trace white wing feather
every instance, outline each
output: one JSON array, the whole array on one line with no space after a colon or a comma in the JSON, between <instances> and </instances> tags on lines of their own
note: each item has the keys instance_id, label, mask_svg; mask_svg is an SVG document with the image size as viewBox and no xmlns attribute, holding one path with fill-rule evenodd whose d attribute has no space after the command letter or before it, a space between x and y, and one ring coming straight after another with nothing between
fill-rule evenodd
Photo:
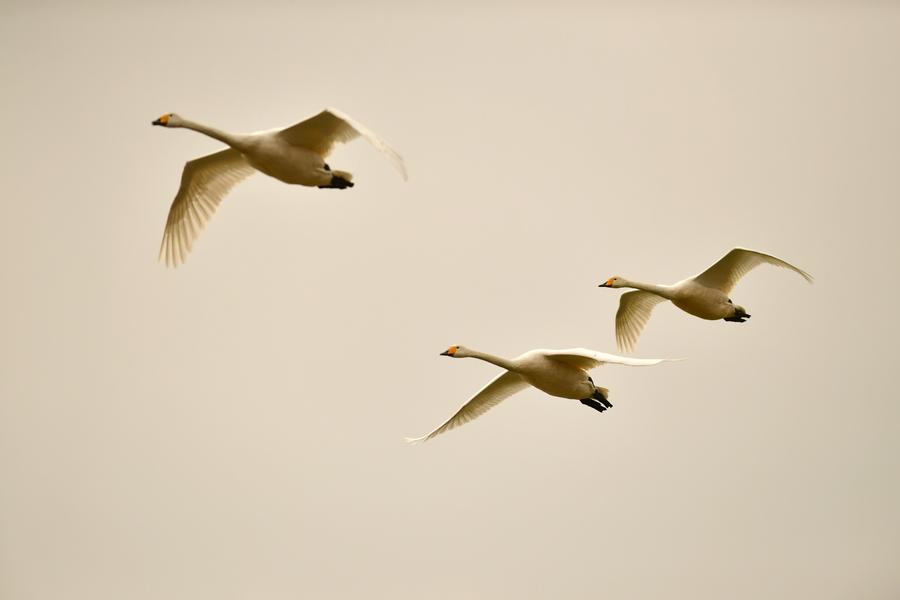
<instances>
[{"instance_id":1,"label":"white wing feather","mask_svg":"<svg viewBox=\"0 0 900 600\"><path fill-rule=\"evenodd\" d=\"M513 372L507 371L494 379L477 393L449 419L429 434L418 438L407 438L407 442L411 443L424 442L436 436L477 418L510 396L530 386L521 376Z\"/></svg>"},{"instance_id":2,"label":"white wing feather","mask_svg":"<svg viewBox=\"0 0 900 600\"><path fill-rule=\"evenodd\" d=\"M560 350L543 350L544 355L553 359L561 361L586 370L592 369L605 364L617 364L631 366L652 366L662 362L678 359L644 359L620 356L583 348L575 348Z\"/></svg>"},{"instance_id":3,"label":"white wing feather","mask_svg":"<svg viewBox=\"0 0 900 600\"><path fill-rule=\"evenodd\" d=\"M761 264L769 264L794 271L812 284L813 278L808 273L774 256L743 248L735 248L705 271L692 279L705 286L720 290L726 294L730 294L734 287L742 277Z\"/></svg>"},{"instance_id":4,"label":"white wing feather","mask_svg":"<svg viewBox=\"0 0 900 600\"><path fill-rule=\"evenodd\" d=\"M662 296L641 290L624 293L621 297L615 319L617 348L621 351L629 352L633 351L640 335L651 315L653 308L659 303L665 300Z\"/></svg>"},{"instance_id":5,"label":"white wing feather","mask_svg":"<svg viewBox=\"0 0 900 600\"><path fill-rule=\"evenodd\" d=\"M335 144L348 142L361 136L389 158L404 180L408 178L404 162L401 156L382 139L373 132L348 116L333 108L327 108L318 114L293 126L284 129L277 134L292 144L312 150L325 157L331 152Z\"/></svg>"},{"instance_id":6,"label":"white wing feather","mask_svg":"<svg viewBox=\"0 0 900 600\"><path fill-rule=\"evenodd\" d=\"M179 190L170 208L162 239L159 258L165 261L168 267L176 267L185 261L192 248L194 242L226 194L237 184L257 171L247 162L240 152L231 148L189 161L185 165Z\"/></svg>"}]
</instances>

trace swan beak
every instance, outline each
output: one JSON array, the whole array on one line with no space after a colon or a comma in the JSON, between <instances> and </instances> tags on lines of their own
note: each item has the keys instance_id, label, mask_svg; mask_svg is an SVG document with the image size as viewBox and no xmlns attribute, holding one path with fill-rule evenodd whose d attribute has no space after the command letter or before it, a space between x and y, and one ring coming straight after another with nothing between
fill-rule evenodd
<instances>
[{"instance_id":1,"label":"swan beak","mask_svg":"<svg viewBox=\"0 0 900 600\"><path fill-rule=\"evenodd\" d=\"M609 287L611 288L613 284L613 278L609 278L606 282L598 285L598 287Z\"/></svg>"},{"instance_id":2,"label":"swan beak","mask_svg":"<svg viewBox=\"0 0 900 600\"><path fill-rule=\"evenodd\" d=\"M451 355L449 351L445 351L441 353L440 356L451 356Z\"/></svg>"},{"instance_id":3,"label":"swan beak","mask_svg":"<svg viewBox=\"0 0 900 600\"><path fill-rule=\"evenodd\" d=\"M151 124L155 126L160 126L164 125L161 119L157 119L153 121L152 122Z\"/></svg>"},{"instance_id":4,"label":"swan beak","mask_svg":"<svg viewBox=\"0 0 900 600\"><path fill-rule=\"evenodd\" d=\"M155 126L167 126L169 119L170 114L165 114L150 123Z\"/></svg>"}]
</instances>

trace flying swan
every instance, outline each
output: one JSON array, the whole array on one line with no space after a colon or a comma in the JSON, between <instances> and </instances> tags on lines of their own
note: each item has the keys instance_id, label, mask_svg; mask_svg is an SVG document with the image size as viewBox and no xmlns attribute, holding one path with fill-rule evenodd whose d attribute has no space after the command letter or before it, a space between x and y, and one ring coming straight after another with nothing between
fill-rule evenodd
<instances>
[{"instance_id":1,"label":"flying swan","mask_svg":"<svg viewBox=\"0 0 900 600\"><path fill-rule=\"evenodd\" d=\"M696 276L667 286L634 282L618 276L612 277L598 287L619 288L625 287L637 289L621 295L615 323L617 346L620 351L633 351L639 336L656 305L665 300L669 300L677 307L688 313L706 320L722 320L742 323L751 317L744 307L734 304L729 296L738 281L758 265L769 264L794 271L811 283L814 279L808 273L776 257L756 251L736 247L708 269Z\"/></svg>"},{"instance_id":2,"label":"flying swan","mask_svg":"<svg viewBox=\"0 0 900 600\"><path fill-rule=\"evenodd\" d=\"M449 419L429 434L418 438L406 438L409 443L423 442L477 418L510 396L530 386L537 388L552 396L578 400L583 404L601 412L612 406L608 399L609 389L596 386L587 371L607 363L634 366L651 366L670 359L641 359L618 356L581 348L560 350L542 349L532 350L512 359L508 359L454 345L440 355L456 358L477 358L506 370L477 393Z\"/></svg>"},{"instance_id":3,"label":"flying swan","mask_svg":"<svg viewBox=\"0 0 900 600\"><path fill-rule=\"evenodd\" d=\"M204 134L228 145L227 149L186 162L180 186L169 212L160 249L160 260L165 260L167 266L175 267L184 262L200 232L226 194L236 185L258 170L285 183L322 188L343 189L354 186L350 172L332 170L325 160L336 144L350 141L361 136L386 155L406 181L407 175L402 157L370 130L333 108L328 108L316 115L291 127L247 134L231 134L184 118L174 113L165 114L153 121L152 125L174 128L187 128Z\"/></svg>"}]
</instances>

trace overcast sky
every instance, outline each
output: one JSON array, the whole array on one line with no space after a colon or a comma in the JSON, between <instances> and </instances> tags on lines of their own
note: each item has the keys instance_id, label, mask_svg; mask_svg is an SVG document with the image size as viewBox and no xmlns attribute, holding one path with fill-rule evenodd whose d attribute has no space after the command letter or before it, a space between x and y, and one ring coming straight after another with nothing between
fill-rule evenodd
<instances>
[{"instance_id":1,"label":"overcast sky","mask_svg":"<svg viewBox=\"0 0 900 600\"><path fill-rule=\"evenodd\" d=\"M144 600L348 598L515 599L892 599L900 595L900 408L896 395L900 122L900 11L884 3L733 4L728 10L706 3L453 3L444 9L404 2L119 4L5 2L0 8L0 267L5 283L0 305L0 597L19 600ZM634 355L689 359L644 369L609 366L592 373L615 406L604 413L529 389L475 421L419 447L402 440L431 431L499 371L492 364L437 356L452 343L510 357L533 348L587 347L614 353L614 316L621 291L595 287L612 275L666 284L702 271L735 245L770 252L814 274L814 286L787 271L762 266L744 279L731 296L754 316L747 324L700 321L666 304L656 309ZM354 172L356 187L343 191L292 187L258 174L229 194L183 267L173 271L156 261L163 225L185 161L222 148L196 132L150 127L150 121L169 111L234 132L292 125L326 106L338 107L383 136L406 157L411 180L404 184L383 157L360 140L331 155L331 167Z\"/></svg>"}]
</instances>

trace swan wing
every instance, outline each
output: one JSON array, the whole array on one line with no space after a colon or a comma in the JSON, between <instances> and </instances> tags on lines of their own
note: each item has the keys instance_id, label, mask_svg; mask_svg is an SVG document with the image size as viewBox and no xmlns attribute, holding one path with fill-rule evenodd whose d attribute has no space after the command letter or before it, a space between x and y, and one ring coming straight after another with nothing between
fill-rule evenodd
<instances>
[{"instance_id":1,"label":"swan wing","mask_svg":"<svg viewBox=\"0 0 900 600\"><path fill-rule=\"evenodd\" d=\"M548 357L586 370L595 368L605 364L618 364L630 366L652 366L671 359L644 359L620 356L583 348L575 348L560 350L547 350L542 352Z\"/></svg>"},{"instance_id":2,"label":"swan wing","mask_svg":"<svg viewBox=\"0 0 900 600\"><path fill-rule=\"evenodd\" d=\"M429 434L418 438L407 438L407 442L414 443L426 441L436 436L477 418L510 396L530 386L521 375L508 371L494 379L477 393L452 416L445 422Z\"/></svg>"},{"instance_id":3,"label":"swan wing","mask_svg":"<svg viewBox=\"0 0 900 600\"><path fill-rule=\"evenodd\" d=\"M621 296L615 320L617 348L621 351L629 352L633 351L640 335L651 315L653 308L659 303L665 300L662 296L646 291L638 290L625 293Z\"/></svg>"},{"instance_id":4,"label":"swan wing","mask_svg":"<svg viewBox=\"0 0 900 600\"><path fill-rule=\"evenodd\" d=\"M349 142L361 136L389 158L391 162L405 180L407 180L407 174L404 162L398 152L389 146L386 142L373 132L348 116L333 108L327 108L318 114L293 126L281 130L277 135L294 145L310 149L324 157L331 152L335 144Z\"/></svg>"},{"instance_id":5,"label":"swan wing","mask_svg":"<svg viewBox=\"0 0 900 600\"><path fill-rule=\"evenodd\" d=\"M159 258L165 261L168 267L176 267L185 261L195 241L225 195L237 184L255 172L240 152L231 148L190 161L185 164L179 190L170 208L162 240Z\"/></svg>"},{"instance_id":6,"label":"swan wing","mask_svg":"<svg viewBox=\"0 0 900 600\"><path fill-rule=\"evenodd\" d=\"M742 248L737 248L730 250L726 255L705 271L692 279L705 286L720 290L728 295L742 277L761 264L769 264L794 271L811 283L814 279L808 273L776 257L764 253Z\"/></svg>"}]
</instances>

